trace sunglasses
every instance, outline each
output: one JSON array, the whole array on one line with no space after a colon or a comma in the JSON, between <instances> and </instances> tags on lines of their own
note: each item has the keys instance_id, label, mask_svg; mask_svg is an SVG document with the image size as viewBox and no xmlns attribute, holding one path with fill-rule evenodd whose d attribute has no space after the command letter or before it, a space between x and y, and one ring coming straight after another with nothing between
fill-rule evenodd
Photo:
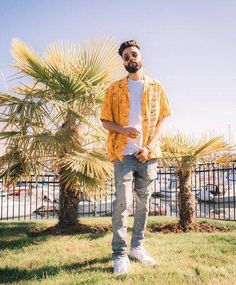
<instances>
[{"instance_id":1,"label":"sunglasses","mask_svg":"<svg viewBox=\"0 0 236 285\"><path fill-rule=\"evenodd\" d=\"M122 57L124 61L129 61L130 60L130 56L127 54L126 54ZM137 58L138 57L138 53L136 52L131 52L131 56L134 58Z\"/></svg>"}]
</instances>

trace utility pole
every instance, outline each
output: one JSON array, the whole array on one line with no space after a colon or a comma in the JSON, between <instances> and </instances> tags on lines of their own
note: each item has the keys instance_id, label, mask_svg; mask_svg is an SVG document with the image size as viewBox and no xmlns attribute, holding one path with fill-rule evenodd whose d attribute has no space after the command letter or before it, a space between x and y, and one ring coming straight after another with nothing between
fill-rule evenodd
<instances>
[{"instance_id":1,"label":"utility pole","mask_svg":"<svg viewBox=\"0 0 236 285\"><path fill-rule=\"evenodd\" d=\"M229 123L228 125L228 140L230 145L231 141L231 131L230 127L231 127Z\"/></svg>"},{"instance_id":2,"label":"utility pole","mask_svg":"<svg viewBox=\"0 0 236 285\"><path fill-rule=\"evenodd\" d=\"M0 66L1 74L4 82L5 88L7 92L7 94L9 94L9 90L7 86L5 77L3 71L1 64Z\"/></svg>"}]
</instances>

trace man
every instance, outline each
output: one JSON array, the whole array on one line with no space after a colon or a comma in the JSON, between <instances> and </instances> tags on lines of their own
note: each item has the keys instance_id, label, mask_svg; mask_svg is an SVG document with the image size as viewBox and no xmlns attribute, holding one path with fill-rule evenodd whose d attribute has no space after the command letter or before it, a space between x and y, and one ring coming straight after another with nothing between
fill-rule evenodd
<instances>
[{"instance_id":1,"label":"man","mask_svg":"<svg viewBox=\"0 0 236 285\"><path fill-rule=\"evenodd\" d=\"M170 109L167 97L160 82L154 80L144 74L142 66L143 60L140 50L139 44L133 40L122 43L118 51L123 60L124 66L128 72L128 76L111 84L106 92L100 118L104 127L109 131L107 146L108 153L110 160L114 162L115 185L116 189L116 198L113 203L113 209L112 222L113 234L112 245L114 264L114 273L119 274L124 274L128 272L128 268L130 264L127 254L127 245L126 241L127 231L127 220L129 207L131 203L132 191L132 186L134 181L134 191L136 194L136 205L131 245L130 257L131 257L145 264L154 265L155 261L146 251L143 246L144 233L147 221L149 200L153 186L153 180L157 178L157 158L161 156L160 148L158 142L159 130L164 118L170 115Z\"/></svg>"}]
</instances>

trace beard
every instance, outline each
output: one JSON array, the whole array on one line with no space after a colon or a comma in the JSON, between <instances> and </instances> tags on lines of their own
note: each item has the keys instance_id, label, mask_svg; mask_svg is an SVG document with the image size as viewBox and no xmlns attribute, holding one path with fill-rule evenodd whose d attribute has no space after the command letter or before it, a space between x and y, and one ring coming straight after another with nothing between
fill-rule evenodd
<instances>
[{"instance_id":1,"label":"beard","mask_svg":"<svg viewBox=\"0 0 236 285\"><path fill-rule=\"evenodd\" d=\"M133 62L128 62L130 63L126 66L125 67L126 71L128 71L130 73L135 73L140 69L142 68L142 64L141 63Z\"/></svg>"}]
</instances>

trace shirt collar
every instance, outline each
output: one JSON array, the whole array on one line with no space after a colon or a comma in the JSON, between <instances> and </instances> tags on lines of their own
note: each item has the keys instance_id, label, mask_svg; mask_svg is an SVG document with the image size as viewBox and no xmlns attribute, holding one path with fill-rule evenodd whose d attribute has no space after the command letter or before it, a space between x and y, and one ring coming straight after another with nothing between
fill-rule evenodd
<instances>
[{"instance_id":1,"label":"shirt collar","mask_svg":"<svg viewBox=\"0 0 236 285\"><path fill-rule=\"evenodd\" d=\"M154 84L154 81L151 77L144 73L144 89L146 90L149 85L150 84ZM128 83L128 75L126 76L122 79L122 84L127 85Z\"/></svg>"}]
</instances>

